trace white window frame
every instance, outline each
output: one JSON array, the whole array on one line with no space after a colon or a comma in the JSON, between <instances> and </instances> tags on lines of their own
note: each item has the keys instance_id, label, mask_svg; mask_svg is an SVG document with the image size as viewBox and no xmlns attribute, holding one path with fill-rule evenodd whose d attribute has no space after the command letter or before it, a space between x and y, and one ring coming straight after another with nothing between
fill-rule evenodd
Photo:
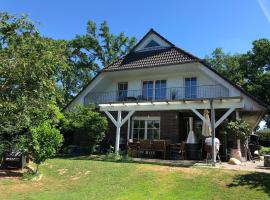
<instances>
[{"instance_id":1,"label":"white window frame","mask_svg":"<svg viewBox=\"0 0 270 200\"><path fill-rule=\"evenodd\" d=\"M168 87L167 86L168 80L166 79L161 79L163 78L159 79L156 79L152 80L154 79L146 80L141 80L141 90L143 94L143 82L146 82L153 81L153 99L151 100L156 100L155 94L156 86L156 81L164 81L162 80L166 81L166 94L165 101L168 97L167 96L167 91Z\"/></svg>"},{"instance_id":2,"label":"white window frame","mask_svg":"<svg viewBox=\"0 0 270 200\"><path fill-rule=\"evenodd\" d=\"M199 87L198 81L198 77L194 75L195 76L190 75L192 76L187 76L183 77L184 92L184 97L186 97L186 86L187 88L186 84L186 80L187 78L191 79L192 78L196 78L196 90L197 88L196 93L196 99L198 96L198 85ZM191 95L191 90L190 93Z\"/></svg>"},{"instance_id":3,"label":"white window frame","mask_svg":"<svg viewBox=\"0 0 270 200\"><path fill-rule=\"evenodd\" d=\"M158 116L134 116L132 119L132 124L131 139L135 139L133 138L134 124L134 120L144 120L145 125L144 130L144 139L147 139L147 121L151 121L154 120L159 121L159 127L158 132L159 130L159 135L158 139L160 139L160 125L161 127L160 117ZM136 139L138 139L137 137Z\"/></svg>"}]
</instances>

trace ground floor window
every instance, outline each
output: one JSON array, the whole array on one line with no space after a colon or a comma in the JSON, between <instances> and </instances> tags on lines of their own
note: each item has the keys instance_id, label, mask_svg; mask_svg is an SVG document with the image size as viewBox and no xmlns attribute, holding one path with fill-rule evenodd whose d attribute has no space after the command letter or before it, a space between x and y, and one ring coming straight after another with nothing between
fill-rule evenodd
<instances>
[{"instance_id":1,"label":"ground floor window","mask_svg":"<svg viewBox=\"0 0 270 200\"><path fill-rule=\"evenodd\" d=\"M158 117L137 117L135 116L132 121L133 126L132 127L132 139L136 140L145 139L160 139L160 118Z\"/></svg>"}]
</instances>

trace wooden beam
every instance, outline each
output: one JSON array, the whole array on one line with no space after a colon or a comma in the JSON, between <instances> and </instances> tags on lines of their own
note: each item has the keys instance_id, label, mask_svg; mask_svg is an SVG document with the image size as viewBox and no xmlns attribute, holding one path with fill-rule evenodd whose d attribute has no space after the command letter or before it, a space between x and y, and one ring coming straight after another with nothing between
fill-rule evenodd
<instances>
[{"instance_id":1,"label":"wooden beam","mask_svg":"<svg viewBox=\"0 0 270 200\"><path fill-rule=\"evenodd\" d=\"M122 120L120 126L121 126L133 115L135 111L130 111L126 117Z\"/></svg>"},{"instance_id":2,"label":"wooden beam","mask_svg":"<svg viewBox=\"0 0 270 200\"><path fill-rule=\"evenodd\" d=\"M111 113L105 110L106 111L104 111L114 124L117 128L118 124L114 118L111 114Z\"/></svg>"},{"instance_id":3,"label":"wooden beam","mask_svg":"<svg viewBox=\"0 0 270 200\"><path fill-rule=\"evenodd\" d=\"M215 123L215 128L216 128L230 115L235 109L236 108L231 108Z\"/></svg>"},{"instance_id":4,"label":"wooden beam","mask_svg":"<svg viewBox=\"0 0 270 200\"><path fill-rule=\"evenodd\" d=\"M196 109L192 108L191 110L204 122L209 126L211 126L211 123L210 125L209 121L206 120L204 116L199 113Z\"/></svg>"},{"instance_id":5,"label":"wooden beam","mask_svg":"<svg viewBox=\"0 0 270 200\"><path fill-rule=\"evenodd\" d=\"M184 103L180 101L174 102L172 101L168 103L170 104L155 104L153 101L154 105L150 103L148 104L150 105L140 105L140 102L138 105L134 105L135 101L134 103L126 103L125 106L124 106L120 104L115 104L111 106L108 104L101 104L99 105L100 109L100 111L116 111L120 110L125 111L152 111L161 110L159 111L166 110L190 110L195 108L198 109L210 109L210 107L208 103L194 102L188 102ZM221 102L217 101L213 102L215 109L228 109L233 107L236 108L243 108L244 106L243 102L237 102L234 100L228 100L225 102Z\"/></svg>"}]
</instances>

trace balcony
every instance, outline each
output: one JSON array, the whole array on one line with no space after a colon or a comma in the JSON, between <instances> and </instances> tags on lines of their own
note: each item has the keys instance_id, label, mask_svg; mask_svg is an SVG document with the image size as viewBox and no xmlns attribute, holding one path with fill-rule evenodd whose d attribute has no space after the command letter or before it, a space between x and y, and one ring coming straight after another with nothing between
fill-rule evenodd
<instances>
[{"instance_id":1,"label":"balcony","mask_svg":"<svg viewBox=\"0 0 270 200\"><path fill-rule=\"evenodd\" d=\"M200 85L202 86L180 87L163 88L155 89L151 88L138 90L126 90L118 91L104 92L90 93L85 96L84 103L86 105L94 103L95 104L113 103L122 102L136 102L159 101L173 101L182 100L199 99L210 98L229 97L229 90L220 85Z\"/></svg>"}]
</instances>

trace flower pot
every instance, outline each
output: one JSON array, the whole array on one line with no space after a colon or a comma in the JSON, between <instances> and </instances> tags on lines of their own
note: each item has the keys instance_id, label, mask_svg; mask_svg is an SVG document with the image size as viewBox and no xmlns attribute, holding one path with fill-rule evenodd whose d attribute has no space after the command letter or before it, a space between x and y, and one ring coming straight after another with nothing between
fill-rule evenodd
<instances>
[{"instance_id":1,"label":"flower pot","mask_svg":"<svg viewBox=\"0 0 270 200\"><path fill-rule=\"evenodd\" d=\"M242 158L241 151L240 149L231 149L230 159L231 158L235 158L239 160L240 162L241 160L241 156Z\"/></svg>"}]
</instances>

